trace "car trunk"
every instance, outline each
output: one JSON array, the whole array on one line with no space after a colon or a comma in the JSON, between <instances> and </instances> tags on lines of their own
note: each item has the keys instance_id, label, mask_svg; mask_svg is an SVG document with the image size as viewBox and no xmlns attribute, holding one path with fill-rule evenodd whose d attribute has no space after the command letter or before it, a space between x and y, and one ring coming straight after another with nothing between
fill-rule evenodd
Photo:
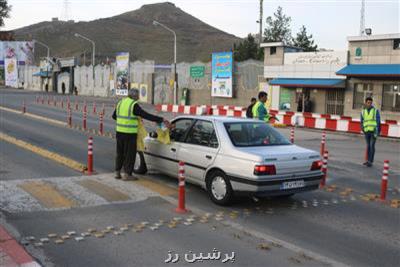
<instances>
[{"instance_id":1,"label":"car trunk","mask_svg":"<svg viewBox=\"0 0 400 267\"><path fill-rule=\"evenodd\" d=\"M310 171L311 166L313 161L319 160L319 155L314 151L299 147L295 145L276 145L278 146L251 147L239 148L240 151L246 154L251 154L256 155L264 160L259 164L270 165L275 165L277 175L294 173Z\"/></svg>"}]
</instances>

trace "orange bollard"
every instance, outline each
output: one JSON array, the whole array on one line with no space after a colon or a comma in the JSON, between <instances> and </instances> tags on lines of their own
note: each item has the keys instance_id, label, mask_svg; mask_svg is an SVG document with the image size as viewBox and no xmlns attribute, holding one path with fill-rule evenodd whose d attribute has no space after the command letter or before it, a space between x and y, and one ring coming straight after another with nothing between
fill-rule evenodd
<instances>
[{"instance_id":1,"label":"orange bollard","mask_svg":"<svg viewBox=\"0 0 400 267\"><path fill-rule=\"evenodd\" d=\"M22 113L26 113L26 107L25 100L23 100L22 107Z\"/></svg>"},{"instance_id":2,"label":"orange bollard","mask_svg":"<svg viewBox=\"0 0 400 267\"><path fill-rule=\"evenodd\" d=\"M87 120L87 113L84 109L83 114L83 130L86 131L87 127L87 122L86 124Z\"/></svg>"},{"instance_id":3,"label":"orange bollard","mask_svg":"<svg viewBox=\"0 0 400 267\"><path fill-rule=\"evenodd\" d=\"M93 105L93 114L96 114L96 103L94 100Z\"/></svg>"},{"instance_id":4,"label":"orange bollard","mask_svg":"<svg viewBox=\"0 0 400 267\"><path fill-rule=\"evenodd\" d=\"M57 99L55 96L53 99L53 104L55 108L57 105Z\"/></svg>"},{"instance_id":5,"label":"orange bollard","mask_svg":"<svg viewBox=\"0 0 400 267\"><path fill-rule=\"evenodd\" d=\"M51 97L47 96L47 104L50 105L50 98Z\"/></svg>"},{"instance_id":6,"label":"orange bollard","mask_svg":"<svg viewBox=\"0 0 400 267\"><path fill-rule=\"evenodd\" d=\"M75 100L75 110L78 111L78 109L79 109L77 100Z\"/></svg>"},{"instance_id":7,"label":"orange bollard","mask_svg":"<svg viewBox=\"0 0 400 267\"><path fill-rule=\"evenodd\" d=\"M68 119L68 126L71 127L72 127L72 113L70 107L67 112L69 113L67 113Z\"/></svg>"},{"instance_id":8,"label":"orange bollard","mask_svg":"<svg viewBox=\"0 0 400 267\"><path fill-rule=\"evenodd\" d=\"M384 160L384 166L382 178L381 183L381 192L380 199L381 201L385 201L386 200L386 196L388 183L389 165L389 160Z\"/></svg>"},{"instance_id":9,"label":"orange bollard","mask_svg":"<svg viewBox=\"0 0 400 267\"><path fill-rule=\"evenodd\" d=\"M105 105L103 102L102 107L102 113L104 117L105 114Z\"/></svg>"},{"instance_id":10,"label":"orange bollard","mask_svg":"<svg viewBox=\"0 0 400 267\"><path fill-rule=\"evenodd\" d=\"M87 112L87 104L85 99L84 104L83 110L86 112Z\"/></svg>"},{"instance_id":11,"label":"orange bollard","mask_svg":"<svg viewBox=\"0 0 400 267\"><path fill-rule=\"evenodd\" d=\"M65 108L64 107L64 99L62 99L61 102L61 109Z\"/></svg>"},{"instance_id":12,"label":"orange bollard","mask_svg":"<svg viewBox=\"0 0 400 267\"><path fill-rule=\"evenodd\" d=\"M67 101L67 109L70 109L71 107L70 98L68 98Z\"/></svg>"},{"instance_id":13,"label":"orange bollard","mask_svg":"<svg viewBox=\"0 0 400 267\"><path fill-rule=\"evenodd\" d=\"M324 154L326 142L326 132L324 131L323 130L321 143L320 150L320 155L323 156Z\"/></svg>"},{"instance_id":14,"label":"orange bollard","mask_svg":"<svg viewBox=\"0 0 400 267\"><path fill-rule=\"evenodd\" d=\"M290 137L290 141L293 145L294 141L294 127L291 127Z\"/></svg>"},{"instance_id":15,"label":"orange bollard","mask_svg":"<svg viewBox=\"0 0 400 267\"><path fill-rule=\"evenodd\" d=\"M87 175L91 175L93 172L93 138L90 136L88 140L88 150L87 167Z\"/></svg>"},{"instance_id":16,"label":"orange bollard","mask_svg":"<svg viewBox=\"0 0 400 267\"><path fill-rule=\"evenodd\" d=\"M100 113L100 122L99 129L100 135L103 135L103 113Z\"/></svg>"},{"instance_id":17,"label":"orange bollard","mask_svg":"<svg viewBox=\"0 0 400 267\"><path fill-rule=\"evenodd\" d=\"M42 96L41 100L41 104L44 105L44 97Z\"/></svg>"},{"instance_id":18,"label":"orange bollard","mask_svg":"<svg viewBox=\"0 0 400 267\"><path fill-rule=\"evenodd\" d=\"M180 160L179 165L178 175L179 185L178 206L175 211L178 213L186 213L187 211L187 209L185 207L185 181L184 166L184 162Z\"/></svg>"},{"instance_id":19,"label":"orange bollard","mask_svg":"<svg viewBox=\"0 0 400 267\"><path fill-rule=\"evenodd\" d=\"M328 166L328 151L325 151L323 155L323 163L322 167L323 177L320 183L320 187L323 188L325 186L326 182Z\"/></svg>"}]
</instances>

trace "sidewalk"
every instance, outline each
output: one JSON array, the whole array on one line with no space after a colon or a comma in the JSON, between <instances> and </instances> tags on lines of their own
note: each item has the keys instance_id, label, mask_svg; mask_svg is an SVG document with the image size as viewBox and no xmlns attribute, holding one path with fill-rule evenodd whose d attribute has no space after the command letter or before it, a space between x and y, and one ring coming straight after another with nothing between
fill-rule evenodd
<instances>
[{"instance_id":1,"label":"sidewalk","mask_svg":"<svg viewBox=\"0 0 400 267\"><path fill-rule=\"evenodd\" d=\"M4 227L0 225L0 267L15 267L19 266L28 267L38 267L40 266L24 249L5 229Z\"/></svg>"}]
</instances>

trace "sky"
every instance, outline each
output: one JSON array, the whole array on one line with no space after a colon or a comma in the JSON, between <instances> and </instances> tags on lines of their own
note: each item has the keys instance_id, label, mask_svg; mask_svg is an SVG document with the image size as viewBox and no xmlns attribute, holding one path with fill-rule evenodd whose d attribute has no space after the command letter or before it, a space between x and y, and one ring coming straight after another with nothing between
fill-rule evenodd
<instances>
[{"instance_id":1,"label":"sky","mask_svg":"<svg viewBox=\"0 0 400 267\"><path fill-rule=\"evenodd\" d=\"M293 37L297 33L301 26L305 25L308 33L312 34L315 41L319 48L339 50L347 50L347 36L358 35L360 26L360 18L361 0L264 0L264 23L267 16L272 16L278 6L282 7L284 13L292 18L291 27ZM233 34L239 37L245 37L249 33L259 33L259 26L257 22L259 15L259 0L169 0L184 11L196 17L206 23L226 32ZM53 17L65 18L64 0L7 0L13 6L10 18L5 20L5 26L0 30L11 30L43 21L49 21ZM137 9L146 4L158 3L164 1L120 0L68 0L68 18L77 21L87 21L116 15ZM365 0L366 4L365 15L365 22L366 28L372 28L372 34L400 33L400 0Z\"/></svg>"}]
</instances>

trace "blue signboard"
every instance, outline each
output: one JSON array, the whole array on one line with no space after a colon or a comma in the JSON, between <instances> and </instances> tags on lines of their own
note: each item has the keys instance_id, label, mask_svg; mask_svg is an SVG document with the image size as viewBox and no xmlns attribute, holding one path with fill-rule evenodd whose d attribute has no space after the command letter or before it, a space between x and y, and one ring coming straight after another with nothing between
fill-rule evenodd
<instances>
[{"instance_id":1,"label":"blue signboard","mask_svg":"<svg viewBox=\"0 0 400 267\"><path fill-rule=\"evenodd\" d=\"M232 83L233 61L233 56L232 52L222 52L218 53L212 53L212 90L211 95L214 97L232 97Z\"/></svg>"}]
</instances>

